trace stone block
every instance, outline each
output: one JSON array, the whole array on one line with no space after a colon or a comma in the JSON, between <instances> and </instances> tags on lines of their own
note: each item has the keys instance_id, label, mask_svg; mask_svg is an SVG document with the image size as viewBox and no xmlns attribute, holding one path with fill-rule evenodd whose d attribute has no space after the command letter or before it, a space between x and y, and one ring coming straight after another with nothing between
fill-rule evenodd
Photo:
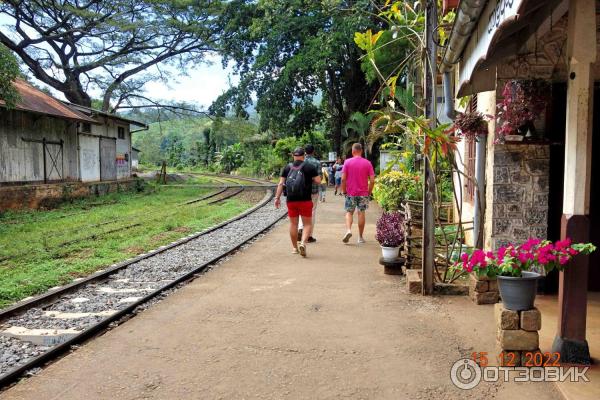
<instances>
[{"instance_id":1,"label":"stone block","mask_svg":"<svg viewBox=\"0 0 600 400\"><path fill-rule=\"evenodd\" d=\"M531 351L535 350L539 348L539 336L537 331L532 332L523 330L508 330L498 329L498 341L501 348L504 349L514 350Z\"/></svg>"},{"instance_id":2,"label":"stone block","mask_svg":"<svg viewBox=\"0 0 600 400\"><path fill-rule=\"evenodd\" d=\"M470 293L474 291L477 292L487 292L489 288L489 281L487 280L483 280L477 279L477 277L473 274L471 274L470 277L469 283Z\"/></svg>"},{"instance_id":3,"label":"stone block","mask_svg":"<svg viewBox=\"0 0 600 400\"><path fill-rule=\"evenodd\" d=\"M524 219L525 223L530 226L533 225L541 225L546 224L547 220L547 216L548 212L547 209L531 208L525 212Z\"/></svg>"},{"instance_id":4,"label":"stone block","mask_svg":"<svg viewBox=\"0 0 600 400\"><path fill-rule=\"evenodd\" d=\"M535 176L533 179L533 190L536 192L547 192L549 189L549 177L547 176Z\"/></svg>"},{"instance_id":5,"label":"stone block","mask_svg":"<svg viewBox=\"0 0 600 400\"><path fill-rule=\"evenodd\" d=\"M543 238L547 237L547 227L532 227L531 230L531 237Z\"/></svg>"},{"instance_id":6,"label":"stone block","mask_svg":"<svg viewBox=\"0 0 600 400\"><path fill-rule=\"evenodd\" d=\"M497 167L499 168L494 168L494 183L497 184L505 184L510 183L509 176L508 168L504 167Z\"/></svg>"},{"instance_id":7,"label":"stone block","mask_svg":"<svg viewBox=\"0 0 600 400\"><path fill-rule=\"evenodd\" d=\"M520 186L510 185L494 185L493 191L495 203L518 203L523 200L524 192L524 188Z\"/></svg>"},{"instance_id":8,"label":"stone block","mask_svg":"<svg viewBox=\"0 0 600 400\"><path fill-rule=\"evenodd\" d=\"M549 170L549 159L526 159L525 162L525 167L528 173L535 175L547 175Z\"/></svg>"},{"instance_id":9,"label":"stone block","mask_svg":"<svg viewBox=\"0 0 600 400\"><path fill-rule=\"evenodd\" d=\"M519 314L517 311L509 310L503 307L503 304L497 302L494 309L496 322L498 329L509 330L515 330L519 329Z\"/></svg>"},{"instance_id":10,"label":"stone block","mask_svg":"<svg viewBox=\"0 0 600 400\"><path fill-rule=\"evenodd\" d=\"M498 284L496 279L491 279L493 280L489 280L489 291L493 291L497 292L499 291L498 286Z\"/></svg>"},{"instance_id":11,"label":"stone block","mask_svg":"<svg viewBox=\"0 0 600 400\"><path fill-rule=\"evenodd\" d=\"M493 235L497 235L508 234L510 230L511 224L511 220L507 219L494 219L493 222L492 233Z\"/></svg>"},{"instance_id":12,"label":"stone block","mask_svg":"<svg viewBox=\"0 0 600 400\"><path fill-rule=\"evenodd\" d=\"M498 302L499 297L499 293L497 292L492 292L488 291L488 292L481 293L477 292L472 292L471 295L472 300L478 305L487 304L494 304Z\"/></svg>"},{"instance_id":13,"label":"stone block","mask_svg":"<svg viewBox=\"0 0 600 400\"><path fill-rule=\"evenodd\" d=\"M510 151L513 150L506 145L506 151L496 151L494 155L494 165L509 165L520 164L523 158L523 154L519 150L515 151Z\"/></svg>"},{"instance_id":14,"label":"stone block","mask_svg":"<svg viewBox=\"0 0 600 400\"><path fill-rule=\"evenodd\" d=\"M512 236L513 236L515 241L519 242L522 241L526 241L530 236L530 230L526 228L515 227L512 232Z\"/></svg>"},{"instance_id":15,"label":"stone block","mask_svg":"<svg viewBox=\"0 0 600 400\"><path fill-rule=\"evenodd\" d=\"M406 279L408 292L412 294L422 294L422 282L421 275L420 271L416 270L412 270L408 269L410 270L406 270Z\"/></svg>"},{"instance_id":16,"label":"stone block","mask_svg":"<svg viewBox=\"0 0 600 400\"><path fill-rule=\"evenodd\" d=\"M549 196L547 192L545 193L534 193L533 197L533 201L536 206L543 207L547 207L548 205L548 198Z\"/></svg>"},{"instance_id":17,"label":"stone block","mask_svg":"<svg viewBox=\"0 0 600 400\"><path fill-rule=\"evenodd\" d=\"M521 329L528 331L539 331L541 328L541 315L540 311L536 308L520 312L520 325Z\"/></svg>"},{"instance_id":18,"label":"stone block","mask_svg":"<svg viewBox=\"0 0 600 400\"><path fill-rule=\"evenodd\" d=\"M506 216L510 218L521 218L522 216L522 205L520 204L509 204L511 205L506 205Z\"/></svg>"},{"instance_id":19,"label":"stone block","mask_svg":"<svg viewBox=\"0 0 600 400\"><path fill-rule=\"evenodd\" d=\"M516 184L529 184L531 181L531 176L521 171L515 173L511 174L511 183Z\"/></svg>"}]
</instances>

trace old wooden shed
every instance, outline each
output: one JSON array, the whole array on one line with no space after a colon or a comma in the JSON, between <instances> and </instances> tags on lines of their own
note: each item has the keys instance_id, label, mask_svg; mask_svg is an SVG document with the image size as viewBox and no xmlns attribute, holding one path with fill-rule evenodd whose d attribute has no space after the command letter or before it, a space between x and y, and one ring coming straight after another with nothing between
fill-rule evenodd
<instances>
[{"instance_id":1,"label":"old wooden shed","mask_svg":"<svg viewBox=\"0 0 600 400\"><path fill-rule=\"evenodd\" d=\"M20 95L20 99L15 108L8 110L0 99L0 186L47 183L111 181L129 179L131 175L131 126L136 126L146 129L146 125L120 116L62 102L39 90L22 80L15 80L14 85Z\"/></svg>"}]
</instances>

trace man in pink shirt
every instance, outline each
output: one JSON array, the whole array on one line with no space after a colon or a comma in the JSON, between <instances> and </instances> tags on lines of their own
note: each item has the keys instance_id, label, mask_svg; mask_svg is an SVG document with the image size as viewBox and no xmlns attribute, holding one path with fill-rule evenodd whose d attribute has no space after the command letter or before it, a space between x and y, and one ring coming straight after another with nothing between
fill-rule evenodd
<instances>
[{"instance_id":1,"label":"man in pink shirt","mask_svg":"<svg viewBox=\"0 0 600 400\"><path fill-rule=\"evenodd\" d=\"M352 158L345 161L342 171L342 176L341 191L345 196L346 225L347 231L343 238L343 242L347 244L352 235L351 230L354 212L358 207L358 220L359 234L358 243L365 243L363 235L365 224L366 211L374 185L374 170L372 164L362 156L363 149L361 143L355 143L352 147Z\"/></svg>"}]
</instances>

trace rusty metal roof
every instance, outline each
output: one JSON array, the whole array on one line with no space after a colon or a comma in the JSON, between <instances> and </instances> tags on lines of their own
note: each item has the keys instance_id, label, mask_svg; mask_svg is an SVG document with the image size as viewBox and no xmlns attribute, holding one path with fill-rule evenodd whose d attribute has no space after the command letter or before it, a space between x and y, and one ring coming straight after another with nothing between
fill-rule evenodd
<instances>
[{"instance_id":1,"label":"rusty metal roof","mask_svg":"<svg viewBox=\"0 0 600 400\"><path fill-rule=\"evenodd\" d=\"M66 102L64 103L74 109L92 117L103 116L109 118L118 120L143 128L142 130L147 130L149 126L145 123L141 122L119 115L112 113L105 112L95 109L71 103Z\"/></svg>"},{"instance_id":2,"label":"rusty metal roof","mask_svg":"<svg viewBox=\"0 0 600 400\"><path fill-rule=\"evenodd\" d=\"M53 116L70 120L88 122L98 124L97 121L74 109L64 104L60 101L38 89L21 79L17 79L13 83L14 88L18 91L20 98L14 109ZM0 106L5 106L4 101L0 100Z\"/></svg>"}]
</instances>

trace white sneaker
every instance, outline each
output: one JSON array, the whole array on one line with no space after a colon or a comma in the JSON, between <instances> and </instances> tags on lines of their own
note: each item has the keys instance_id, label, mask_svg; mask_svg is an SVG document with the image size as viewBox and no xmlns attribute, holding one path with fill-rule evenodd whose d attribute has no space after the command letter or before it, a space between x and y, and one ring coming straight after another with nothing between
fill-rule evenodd
<instances>
[{"instance_id":1,"label":"white sneaker","mask_svg":"<svg viewBox=\"0 0 600 400\"><path fill-rule=\"evenodd\" d=\"M343 238L343 242L346 243L348 243L350 238L352 237L352 233L349 231L348 231Z\"/></svg>"},{"instance_id":2,"label":"white sneaker","mask_svg":"<svg viewBox=\"0 0 600 400\"><path fill-rule=\"evenodd\" d=\"M306 257L306 247L304 243L302 242L301 242L298 247L300 255L303 257Z\"/></svg>"},{"instance_id":3,"label":"white sneaker","mask_svg":"<svg viewBox=\"0 0 600 400\"><path fill-rule=\"evenodd\" d=\"M364 239L365 238L359 237L359 239L357 241L358 244L362 244L366 243Z\"/></svg>"}]
</instances>

